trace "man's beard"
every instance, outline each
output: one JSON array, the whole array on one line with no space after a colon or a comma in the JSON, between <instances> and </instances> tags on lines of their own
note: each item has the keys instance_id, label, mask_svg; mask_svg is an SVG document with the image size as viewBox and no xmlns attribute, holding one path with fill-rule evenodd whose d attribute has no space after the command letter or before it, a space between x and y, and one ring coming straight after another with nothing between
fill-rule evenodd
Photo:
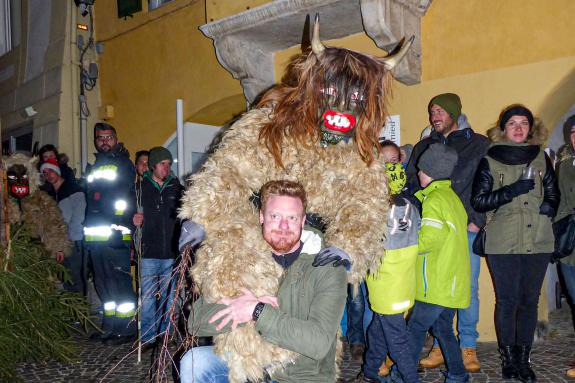
<instances>
[{"instance_id":1,"label":"man's beard","mask_svg":"<svg viewBox=\"0 0 575 383\"><path fill-rule=\"evenodd\" d=\"M264 234L264 238L272 248L274 252L281 254L286 253L293 249L297 245L299 244L301 236L301 227L298 232L291 231L277 230L272 230L270 234ZM277 238L278 235L281 238Z\"/></svg>"}]
</instances>

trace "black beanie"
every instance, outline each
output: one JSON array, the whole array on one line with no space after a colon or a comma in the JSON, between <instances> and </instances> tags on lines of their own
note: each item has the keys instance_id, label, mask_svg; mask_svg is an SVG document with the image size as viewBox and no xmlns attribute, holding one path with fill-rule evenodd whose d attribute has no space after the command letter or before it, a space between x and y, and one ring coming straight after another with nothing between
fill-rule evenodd
<instances>
[{"instance_id":1,"label":"black beanie","mask_svg":"<svg viewBox=\"0 0 575 383\"><path fill-rule=\"evenodd\" d=\"M506 108L501 112L499 120L499 126L502 131L505 129L505 125L508 120L513 116L523 116L528 119L530 128L533 128L534 118L532 112L524 106L519 104L515 104Z\"/></svg>"},{"instance_id":2,"label":"black beanie","mask_svg":"<svg viewBox=\"0 0 575 383\"><path fill-rule=\"evenodd\" d=\"M444 144L438 143L433 143L422 153L417 163L417 167L426 174L433 179L445 179L450 178L458 160L458 155L455 149Z\"/></svg>"}]
</instances>

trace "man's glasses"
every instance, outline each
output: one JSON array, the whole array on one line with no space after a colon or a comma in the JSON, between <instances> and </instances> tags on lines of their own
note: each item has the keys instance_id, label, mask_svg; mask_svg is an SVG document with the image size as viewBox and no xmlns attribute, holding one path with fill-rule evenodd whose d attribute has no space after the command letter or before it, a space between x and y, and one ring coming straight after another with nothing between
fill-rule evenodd
<instances>
[{"instance_id":1,"label":"man's glasses","mask_svg":"<svg viewBox=\"0 0 575 383\"><path fill-rule=\"evenodd\" d=\"M114 135L98 135L97 137L96 135L96 140L99 141L110 141L116 138L116 136Z\"/></svg>"}]
</instances>

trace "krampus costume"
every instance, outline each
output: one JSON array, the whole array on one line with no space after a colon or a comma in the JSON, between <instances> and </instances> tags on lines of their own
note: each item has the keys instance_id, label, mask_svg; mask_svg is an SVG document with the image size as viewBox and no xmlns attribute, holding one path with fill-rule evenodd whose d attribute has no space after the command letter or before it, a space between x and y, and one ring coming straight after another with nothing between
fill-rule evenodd
<instances>
[{"instance_id":1,"label":"krampus costume","mask_svg":"<svg viewBox=\"0 0 575 383\"><path fill-rule=\"evenodd\" d=\"M286 179L300 182L305 188L308 198L308 212L320 216L325 226L325 243L344 250L354 262L348 276L350 283L358 284L369 270L376 270L380 259L389 203L385 171L382 161L375 160L379 153L378 135L385 122L386 99L391 81L389 72L405 53L410 44L405 44L397 55L381 59L344 49L324 46L319 39L319 24L316 18L311 51L293 62L290 81L267 92L258 105L230 127L216 150L207 161L202 171L190 177L191 184L184 197L180 217L204 225L206 237L196 255L196 262L192 274L199 291L207 302L217 302L220 298L238 296L240 287L247 288L256 295L275 294L282 278L282 268L272 259L269 247L262 237L257 208L250 201L263 184L271 180ZM215 352L229 365L229 380L233 382L258 381L262 379L264 370L272 371L296 360L298 354L267 342L255 331L253 322L228 333L215 337Z\"/></svg>"},{"instance_id":2,"label":"krampus costume","mask_svg":"<svg viewBox=\"0 0 575 383\"><path fill-rule=\"evenodd\" d=\"M7 171L9 198L8 204L10 224L23 223L32 237L40 238L50 255L55 256L58 251L62 251L66 255L71 254L72 246L67 235L67 229L60 210L53 198L43 191L39 190L40 179L35 164L37 159L21 154L15 154L8 157L3 157L4 164Z\"/></svg>"}]
</instances>

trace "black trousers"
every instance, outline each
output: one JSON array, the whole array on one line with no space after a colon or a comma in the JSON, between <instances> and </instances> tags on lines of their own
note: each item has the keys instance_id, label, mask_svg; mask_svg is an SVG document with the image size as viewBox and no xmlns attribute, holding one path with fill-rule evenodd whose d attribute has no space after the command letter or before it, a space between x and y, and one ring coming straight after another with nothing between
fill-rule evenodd
<instances>
[{"instance_id":1,"label":"black trousers","mask_svg":"<svg viewBox=\"0 0 575 383\"><path fill-rule=\"evenodd\" d=\"M531 346L537 323L537 314L539 295L550 258L550 254L504 254L500 255L488 255L488 265L494 283L496 299L495 312L495 324L499 347L510 346Z\"/></svg>"}]
</instances>

